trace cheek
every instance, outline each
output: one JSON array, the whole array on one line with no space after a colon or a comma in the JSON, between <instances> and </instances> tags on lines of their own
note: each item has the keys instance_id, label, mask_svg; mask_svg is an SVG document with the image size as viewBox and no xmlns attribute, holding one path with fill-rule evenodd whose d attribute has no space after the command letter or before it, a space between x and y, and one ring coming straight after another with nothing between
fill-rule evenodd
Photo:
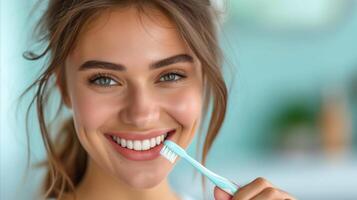
<instances>
[{"instance_id":1,"label":"cheek","mask_svg":"<svg viewBox=\"0 0 357 200\"><path fill-rule=\"evenodd\" d=\"M104 124L105 120L108 119L108 115L112 112L113 107L109 104L112 102L102 98L104 97L89 90L78 87L76 87L73 91L72 99L73 111L74 118L76 122L81 128L85 128L87 132L88 131L93 131L97 130L100 126Z\"/></svg>"},{"instance_id":2,"label":"cheek","mask_svg":"<svg viewBox=\"0 0 357 200\"><path fill-rule=\"evenodd\" d=\"M169 115L185 128L188 129L192 128L193 123L200 117L202 108L202 98L201 94L200 89L196 89L194 88L188 89L189 88L186 89L171 95L170 96L166 101L165 105L165 109Z\"/></svg>"}]
</instances>

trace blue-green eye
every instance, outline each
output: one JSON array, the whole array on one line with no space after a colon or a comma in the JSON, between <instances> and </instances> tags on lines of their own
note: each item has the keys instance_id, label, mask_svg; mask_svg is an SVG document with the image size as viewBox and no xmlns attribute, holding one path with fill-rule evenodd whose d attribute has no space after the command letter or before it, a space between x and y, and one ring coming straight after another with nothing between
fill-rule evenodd
<instances>
[{"instance_id":1,"label":"blue-green eye","mask_svg":"<svg viewBox=\"0 0 357 200\"><path fill-rule=\"evenodd\" d=\"M171 73L173 72L169 73L168 73L160 77L160 81L163 82L169 81L170 82L175 82L179 81L183 78L185 78L185 76L177 73Z\"/></svg>"},{"instance_id":2,"label":"blue-green eye","mask_svg":"<svg viewBox=\"0 0 357 200\"><path fill-rule=\"evenodd\" d=\"M118 84L118 82L114 80L114 79L107 75L103 74L98 74L96 75L88 81L92 84L103 87L110 87Z\"/></svg>"}]
</instances>

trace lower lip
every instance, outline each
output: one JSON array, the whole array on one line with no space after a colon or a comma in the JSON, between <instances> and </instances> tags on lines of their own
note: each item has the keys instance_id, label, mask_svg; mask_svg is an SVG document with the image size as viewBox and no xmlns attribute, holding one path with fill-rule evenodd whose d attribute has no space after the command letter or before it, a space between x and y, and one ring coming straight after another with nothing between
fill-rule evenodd
<instances>
[{"instance_id":1,"label":"lower lip","mask_svg":"<svg viewBox=\"0 0 357 200\"><path fill-rule=\"evenodd\" d=\"M106 137L110 142L116 151L129 160L138 161L146 161L155 159L159 157L160 156L160 152L163 147L163 142L148 150L144 150L140 151L132 150L125 147L123 147L115 142L110 135L105 135ZM173 132L169 132L168 135L165 140L172 138L172 137L175 132L174 130Z\"/></svg>"}]
</instances>

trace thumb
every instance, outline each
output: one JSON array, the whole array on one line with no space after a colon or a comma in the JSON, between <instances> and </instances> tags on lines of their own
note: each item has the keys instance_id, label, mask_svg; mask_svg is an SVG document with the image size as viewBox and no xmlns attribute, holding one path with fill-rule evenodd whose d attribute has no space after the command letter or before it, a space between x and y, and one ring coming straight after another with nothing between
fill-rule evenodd
<instances>
[{"instance_id":1,"label":"thumb","mask_svg":"<svg viewBox=\"0 0 357 200\"><path fill-rule=\"evenodd\" d=\"M215 185L214 192L214 196L215 200L231 200L232 198L232 196L218 187L216 186Z\"/></svg>"}]
</instances>

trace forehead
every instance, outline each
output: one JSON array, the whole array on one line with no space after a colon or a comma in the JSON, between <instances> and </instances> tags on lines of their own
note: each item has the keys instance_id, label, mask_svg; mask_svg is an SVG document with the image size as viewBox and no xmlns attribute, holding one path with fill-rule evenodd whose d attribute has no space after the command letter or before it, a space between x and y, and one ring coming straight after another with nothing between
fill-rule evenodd
<instances>
[{"instance_id":1,"label":"forehead","mask_svg":"<svg viewBox=\"0 0 357 200\"><path fill-rule=\"evenodd\" d=\"M173 22L157 9L149 8L142 12L133 7L122 8L114 9L102 12L94 21L90 23L79 36L76 46L70 57L78 61L82 61L88 59L100 59L120 62L129 65L142 65L145 61L149 62L171 56L180 53L189 53L191 52L180 36Z\"/></svg>"}]
</instances>

